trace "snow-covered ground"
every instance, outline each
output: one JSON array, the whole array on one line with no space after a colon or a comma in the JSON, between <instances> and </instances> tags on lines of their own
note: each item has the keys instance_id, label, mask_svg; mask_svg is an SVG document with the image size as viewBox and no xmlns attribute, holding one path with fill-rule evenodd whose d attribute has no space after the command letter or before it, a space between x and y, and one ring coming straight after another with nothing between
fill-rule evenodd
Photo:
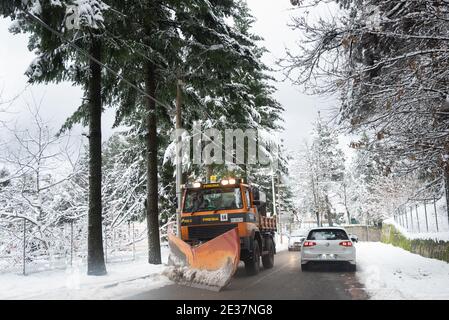
<instances>
[{"instance_id":1,"label":"snow-covered ground","mask_svg":"<svg viewBox=\"0 0 449 320\"><path fill-rule=\"evenodd\" d=\"M372 299L449 299L449 264L442 261L423 257L409 252L400 248L378 242L360 242L356 244L357 252L357 260L358 268L357 275L366 288L368 293Z\"/></svg>"},{"instance_id":2,"label":"snow-covered ground","mask_svg":"<svg viewBox=\"0 0 449 320\"><path fill-rule=\"evenodd\" d=\"M135 261L131 262L111 263L107 265L108 275L96 277L86 275L86 266L80 263L72 268L65 270L58 270L36 273L26 276L14 274L0 274L0 299L118 299L122 298L167 285L172 283L169 279L161 274L165 268L165 264L159 265L149 265L145 257L140 257ZM162 253L163 263L166 263L168 256L168 248L163 247Z\"/></svg>"},{"instance_id":3,"label":"snow-covered ground","mask_svg":"<svg viewBox=\"0 0 449 320\"><path fill-rule=\"evenodd\" d=\"M278 252L288 250L288 237L285 235L282 236L282 244L281 241L281 237L279 233L276 233L275 236L276 250Z\"/></svg>"},{"instance_id":4,"label":"snow-covered ground","mask_svg":"<svg viewBox=\"0 0 449 320\"><path fill-rule=\"evenodd\" d=\"M393 225L400 233L409 239L429 239L437 241L449 241L449 231L445 230L445 229L438 231L440 232L433 231L435 232L411 232L406 229L396 222L395 222L393 218L389 218L391 219L384 220L384 223Z\"/></svg>"},{"instance_id":5,"label":"snow-covered ground","mask_svg":"<svg viewBox=\"0 0 449 320\"><path fill-rule=\"evenodd\" d=\"M0 274L0 299L120 299L164 286L172 283L167 277L162 275L168 256L168 248L164 247L162 251L164 265L149 265L144 257L140 257L134 262L111 263L107 265L108 275L99 277L86 276L86 266L79 264L72 268L65 270L58 270L36 273L26 276L15 274ZM420 256L394 246L377 242L360 242L356 244L358 269L357 276L372 299L449 299L449 264L445 262ZM285 236L282 245L277 235L277 251L286 250L288 242Z\"/></svg>"},{"instance_id":6,"label":"snow-covered ground","mask_svg":"<svg viewBox=\"0 0 449 320\"><path fill-rule=\"evenodd\" d=\"M449 241L449 221L448 212L446 206L446 199L444 195L434 203L431 201L423 202L425 201L410 202L407 204L402 206L402 212L407 212L397 217L396 221L392 218L386 220L385 222L393 225L405 236L410 239L431 239L436 240Z\"/></svg>"}]
</instances>

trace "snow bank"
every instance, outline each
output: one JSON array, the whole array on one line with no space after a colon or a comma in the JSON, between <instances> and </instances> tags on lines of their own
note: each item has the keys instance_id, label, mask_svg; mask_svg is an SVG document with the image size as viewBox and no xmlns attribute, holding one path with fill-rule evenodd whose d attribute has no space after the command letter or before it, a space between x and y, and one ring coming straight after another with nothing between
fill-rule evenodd
<instances>
[{"instance_id":1,"label":"snow bank","mask_svg":"<svg viewBox=\"0 0 449 320\"><path fill-rule=\"evenodd\" d=\"M392 218L386 220L384 220L383 223L392 225L407 238L410 239L421 239L425 240L428 239L438 241L449 241L449 233L448 231L444 229L439 232L410 232L399 224ZM421 225L423 225L423 222L421 222ZM441 221L445 222L444 220ZM442 225L444 226L443 222Z\"/></svg>"},{"instance_id":2,"label":"snow bank","mask_svg":"<svg viewBox=\"0 0 449 320\"><path fill-rule=\"evenodd\" d=\"M189 286L211 290L215 291L219 291L223 288L229 283L232 278L232 268L233 270L232 261L220 269L213 271L194 269L186 267L178 267L172 266L166 269L163 274L173 281L179 284Z\"/></svg>"},{"instance_id":3,"label":"snow bank","mask_svg":"<svg viewBox=\"0 0 449 320\"><path fill-rule=\"evenodd\" d=\"M449 220L445 195L434 202L432 201L409 201L408 203L401 206L400 215L396 216L396 220L392 218L383 221L386 223L394 225L396 229L409 239L429 239L439 241L449 241Z\"/></svg>"},{"instance_id":4,"label":"snow bank","mask_svg":"<svg viewBox=\"0 0 449 320\"><path fill-rule=\"evenodd\" d=\"M281 237L279 233L277 233L275 234L276 252L278 252L288 250L288 237L285 235L282 236L282 244L281 241Z\"/></svg>"},{"instance_id":5,"label":"snow bank","mask_svg":"<svg viewBox=\"0 0 449 320\"><path fill-rule=\"evenodd\" d=\"M135 261L123 263L112 263L107 265L108 274L105 276L86 276L86 266L82 265L80 261L74 262L74 267L63 270L43 272L26 276L13 274L4 274L0 275L0 299L118 299L122 298L164 286L172 283L168 278L162 275L166 267L166 263L168 255L168 248L162 248L163 265L152 265L148 264L146 257L142 257Z\"/></svg>"},{"instance_id":6,"label":"snow bank","mask_svg":"<svg viewBox=\"0 0 449 320\"><path fill-rule=\"evenodd\" d=\"M358 269L357 276L364 285L371 299L449 299L449 264L445 262L433 259L426 258L409 252L400 248L378 242L364 242L356 244Z\"/></svg>"},{"instance_id":7,"label":"snow bank","mask_svg":"<svg viewBox=\"0 0 449 320\"><path fill-rule=\"evenodd\" d=\"M170 253L168 260L168 265L169 267L164 270L163 275L167 276L171 280L179 284L189 286L211 290L215 291L219 291L229 283L235 270L233 260L229 257L224 265L220 269L214 270L204 270L192 268L186 265L186 261L177 256L176 254Z\"/></svg>"}]
</instances>

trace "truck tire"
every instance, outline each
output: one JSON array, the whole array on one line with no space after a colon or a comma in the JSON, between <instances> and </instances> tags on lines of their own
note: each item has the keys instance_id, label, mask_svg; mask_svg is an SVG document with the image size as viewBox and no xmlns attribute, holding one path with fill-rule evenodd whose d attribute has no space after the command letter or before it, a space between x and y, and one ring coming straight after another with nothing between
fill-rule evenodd
<instances>
[{"instance_id":1,"label":"truck tire","mask_svg":"<svg viewBox=\"0 0 449 320\"><path fill-rule=\"evenodd\" d=\"M348 264L347 269L349 272L356 272L357 270L356 264Z\"/></svg>"},{"instance_id":2,"label":"truck tire","mask_svg":"<svg viewBox=\"0 0 449 320\"><path fill-rule=\"evenodd\" d=\"M253 239L253 247L252 258L246 260L245 263L245 268L247 275L251 275L250 276L258 274L260 270L260 250L258 241L255 239Z\"/></svg>"},{"instance_id":3,"label":"truck tire","mask_svg":"<svg viewBox=\"0 0 449 320\"><path fill-rule=\"evenodd\" d=\"M269 253L263 256L262 257L262 263L265 269L269 269L273 267L274 265L274 244L272 239L270 238L266 240L267 242L267 250Z\"/></svg>"}]
</instances>

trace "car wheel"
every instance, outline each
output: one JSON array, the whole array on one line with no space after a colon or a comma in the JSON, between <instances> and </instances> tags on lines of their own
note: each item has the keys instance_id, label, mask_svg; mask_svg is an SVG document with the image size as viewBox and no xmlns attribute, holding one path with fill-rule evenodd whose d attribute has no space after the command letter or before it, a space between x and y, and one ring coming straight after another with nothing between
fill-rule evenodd
<instances>
[{"instance_id":1,"label":"car wheel","mask_svg":"<svg viewBox=\"0 0 449 320\"><path fill-rule=\"evenodd\" d=\"M260 251L258 241L255 239L253 239L253 253L251 258L245 261L245 268L247 275L255 275L259 273L260 269Z\"/></svg>"},{"instance_id":2,"label":"car wheel","mask_svg":"<svg viewBox=\"0 0 449 320\"><path fill-rule=\"evenodd\" d=\"M307 264L301 264L301 270L302 272L309 271L309 265Z\"/></svg>"},{"instance_id":3,"label":"car wheel","mask_svg":"<svg viewBox=\"0 0 449 320\"><path fill-rule=\"evenodd\" d=\"M348 267L348 271L352 272L356 272L357 269L356 264L349 264Z\"/></svg>"}]
</instances>

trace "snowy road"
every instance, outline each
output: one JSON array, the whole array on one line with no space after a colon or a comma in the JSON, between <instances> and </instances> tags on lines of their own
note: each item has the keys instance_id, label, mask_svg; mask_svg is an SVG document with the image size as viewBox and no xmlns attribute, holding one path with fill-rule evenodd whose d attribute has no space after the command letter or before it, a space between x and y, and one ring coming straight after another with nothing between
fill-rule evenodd
<instances>
[{"instance_id":1,"label":"snowy road","mask_svg":"<svg viewBox=\"0 0 449 320\"><path fill-rule=\"evenodd\" d=\"M230 300L251 299L346 299L385 299L449 299L449 263L420 256L390 245L377 242L361 242L356 245L358 271L354 273L322 267L316 268L310 272L301 273L299 252L280 251L276 256L274 269L264 270L257 276L246 277L242 263L229 287L220 293L175 285L163 275L164 265L148 265L145 258L132 262L108 264L108 275L104 277L89 277L85 275L85 266L65 270L56 270L23 276L15 274L0 274L0 299L226 299ZM169 251L164 249L163 257L165 262Z\"/></svg>"},{"instance_id":2,"label":"snowy road","mask_svg":"<svg viewBox=\"0 0 449 320\"><path fill-rule=\"evenodd\" d=\"M129 297L133 299L194 299L224 299L228 300L253 299L367 299L361 284L357 280L355 274L340 270L336 271L332 268L316 268L310 272L301 272L299 263L300 257L299 252L282 251L275 256L275 268L268 270L263 270L258 276L246 277L242 263L239 268L230 286L221 292L216 292L174 285L170 285Z\"/></svg>"}]
</instances>

